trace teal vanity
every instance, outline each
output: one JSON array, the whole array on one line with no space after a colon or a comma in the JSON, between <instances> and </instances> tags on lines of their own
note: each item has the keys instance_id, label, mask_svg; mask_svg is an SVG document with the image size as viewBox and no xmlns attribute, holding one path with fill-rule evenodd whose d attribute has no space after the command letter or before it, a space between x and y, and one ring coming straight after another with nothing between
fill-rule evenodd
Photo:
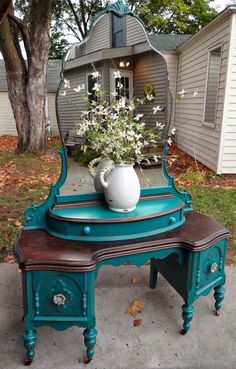
<instances>
[{"instance_id":1,"label":"teal vanity","mask_svg":"<svg viewBox=\"0 0 236 369\"><path fill-rule=\"evenodd\" d=\"M86 76L89 89L89 72L90 64L104 72L104 83L107 83L105 78L106 68L119 68L122 57L127 68L124 72L124 80L127 85L126 97L131 91L128 87L132 81L135 86L140 62L154 57L153 61L159 63L161 55L151 45L141 23L134 16L124 2L120 0L112 4L95 18L88 38L77 47L73 46L65 57L57 99L57 115L63 144L60 151L62 166L61 175L57 183L52 186L48 197L42 204L29 207L25 214L25 225L16 242L14 252L22 272L24 312L24 344L26 351L25 365L29 365L34 359L37 327L49 326L62 331L74 325L83 328L84 340L86 351L85 363L89 362L94 354L97 332L96 328L95 283L99 269L104 265L120 266L128 262L141 267L150 260L150 288L156 288L158 272L164 277L183 299L182 313L183 323L181 334L188 333L194 311L193 302L201 296L207 296L214 288L215 311L218 316L224 296L225 273L224 268L228 232L214 220L193 210L190 193L181 192L175 187L174 180L167 172L168 148L164 147L161 165L164 184L141 189L140 199L135 210L128 213L120 213L109 210L104 200L104 194L100 192L73 194L63 193L62 188L68 177L68 161L65 145L65 127L69 118L65 112L67 108L65 101L61 99L64 76L73 82L73 75L79 75L81 67ZM93 50L95 37L106 25L110 30L109 21L113 22L113 31L112 40L118 43L109 49L106 45L98 50ZM143 45L134 41L130 34L126 41L126 46L119 45L122 39L120 23L114 24L114 17L125 20L127 36L129 28L142 33ZM165 87L165 107L161 113L167 123L166 134L171 115L171 100L168 83ZM75 100L69 95L67 102L72 109ZM112 39L108 35L107 42Z\"/></svg>"}]
</instances>

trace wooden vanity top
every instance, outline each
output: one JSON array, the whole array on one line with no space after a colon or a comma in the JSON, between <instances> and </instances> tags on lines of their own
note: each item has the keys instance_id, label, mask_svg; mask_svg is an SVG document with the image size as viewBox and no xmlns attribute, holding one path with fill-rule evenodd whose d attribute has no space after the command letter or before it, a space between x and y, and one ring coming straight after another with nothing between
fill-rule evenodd
<instances>
[{"instance_id":1,"label":"wooden vanity top","mask_svg":"<svg viewBox=\"0 0 236 369\"><path fill-rule=\"evenodd\" d=\"M154 236L132 240L107 242L87 242L67 240L52 236L46 230L32 230L28 231L22 230L18 238L13 251L22 270L50 270L73 271L85 271L94 270L99 261L108 258L157 250L171 248L182 248L194 252L198 252L209 247L216 242L229 237L229 232L214 220L205 215L195 211L190 211L185 214L186 218L185 224L174 230Z\"/></svg>"}]
</instances>

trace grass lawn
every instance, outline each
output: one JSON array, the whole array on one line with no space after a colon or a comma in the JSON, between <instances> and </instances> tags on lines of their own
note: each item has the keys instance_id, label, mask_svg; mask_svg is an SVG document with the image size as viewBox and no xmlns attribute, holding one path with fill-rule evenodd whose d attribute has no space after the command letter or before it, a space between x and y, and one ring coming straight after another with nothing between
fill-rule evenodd
<instances>
[{"instance_id":1,"label":"grass lawn","mask_svg":"<svg viewBox=\"0 0 236 369\"><path fill-rule=\"evenodd\" d=\"M41 157L30 154L21 155L17 156L13 154L13 148L9 150L0 151L0 261L4 259L7 255L11 255L13 246L19 231L23 225L23 214L27 207L33 203L37 204L43 200L48 194L50 183L56 182L60 171L60 159L53 148L49 154ZM187 190L193 195L193 208L216 219L226 227L230 232L231 236L229 241L228 258L227 260L228 264L236 264L236 188L233 190L231 185L229 189L220 188L219 177L216 178L216 187L214 187L214 176L209 176L210 184L202 184L203 174L191 169L187 176L180 175L177 179L177 184L188 183ZM180 167L182 173L186 173L186 168ZM221 179L223 180L225 185L225 177ZM0 150L1 148L1 137L0 139Z\"/></svg>"},{"instance_id":2,"label":"grass lawn","mask_svg":"<svg viewBox=\"0 0 236 369\"><path fill-rule=\"evenodd\" d=\"M227 264L236 264L236 189L229 189L217 188L198 186L194 186L189 186L188 191L192 194L193 200L193 207L194 209L210 216L217 220L228 229L230 233L230 237L228 247Z\"/></svg>"},{"instance_id":3,"label":"grass lawn","mask_svg":"<svg viewBox=\"0 0 236 369\"><path fill-rule=\"evenodd\" d=\"M5 257L12 254L12 248L16 239L17 235L23 224L23 213L30 204L37 204L47 197L49 190L50 183L56 182L60 169L60 161L59 156L52 151L50 155L38 156L30 154L26 154L17 156L10 152L0 152L0 262Z\"/></svg>"}]
</instances>

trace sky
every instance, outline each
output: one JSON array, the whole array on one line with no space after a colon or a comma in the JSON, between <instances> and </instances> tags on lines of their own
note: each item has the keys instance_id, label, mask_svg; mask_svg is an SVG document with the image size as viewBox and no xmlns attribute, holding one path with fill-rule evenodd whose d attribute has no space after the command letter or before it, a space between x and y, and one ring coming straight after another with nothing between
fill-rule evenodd
<instances>
[{"instance_id":1,"label":"sky","mask_svg":"<svg viewBox=\"0 0 236 369\"><path fill-rule=\"evenodd\" d=\"M223 10L227 5L236 3L236 1L234 0L213 0L215 1L210 4L219 11Z\"/></svg>"},{"instance_id":2,"label":"sky","mask_svg":"<svg viewBox=\"0 0 236 369\"><path fill-rule=\"evenodd\" d=\"M227 5L232 4L236 4L236 0L215 0L211 2L211 6L215 8L218 11L222 11ZM0 59L2 59L2 56L0 52ZM24 56L25 56L24 50L23 52Z\"/></svg>"}]
</instances>

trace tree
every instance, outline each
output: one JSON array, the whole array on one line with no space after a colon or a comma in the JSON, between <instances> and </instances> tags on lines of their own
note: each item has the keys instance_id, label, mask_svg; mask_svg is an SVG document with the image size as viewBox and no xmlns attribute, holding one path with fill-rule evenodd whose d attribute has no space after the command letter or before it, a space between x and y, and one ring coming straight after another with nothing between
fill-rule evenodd
<instances>
[{"instance_id":1,"label":"tree","mask_svg":"<svg viewBox=\"0 0 236 369\"><path fill-rule=\"evenodd\" d=\"M45 145L45 116L44 111L46 94L45 90L46 74L50 41L51 9L51 0L31 0L30 6L28 6L24 21L15 15L12 0L1 0L0 7L0 51L2 52L5 63L9 97L14 115L15 119L18 136L18 152L43 152ZM27 57L27 63L23 58L19 40L23 41Z\"/></svg>"},{"instance_id":2,"label":"tree","mask_svg":"<svg viewBox=\"0 0 236 369\"><path fill-rule=\"evenodd\" d=\"M150 1L130 1L135 9L136 12L145 24L148 31L154 33L181 33L194 34L216 17L218 13L214 8L210 7L210 2L214 1L212 0L152 0Z\"/></svg>"}]
</instances>

